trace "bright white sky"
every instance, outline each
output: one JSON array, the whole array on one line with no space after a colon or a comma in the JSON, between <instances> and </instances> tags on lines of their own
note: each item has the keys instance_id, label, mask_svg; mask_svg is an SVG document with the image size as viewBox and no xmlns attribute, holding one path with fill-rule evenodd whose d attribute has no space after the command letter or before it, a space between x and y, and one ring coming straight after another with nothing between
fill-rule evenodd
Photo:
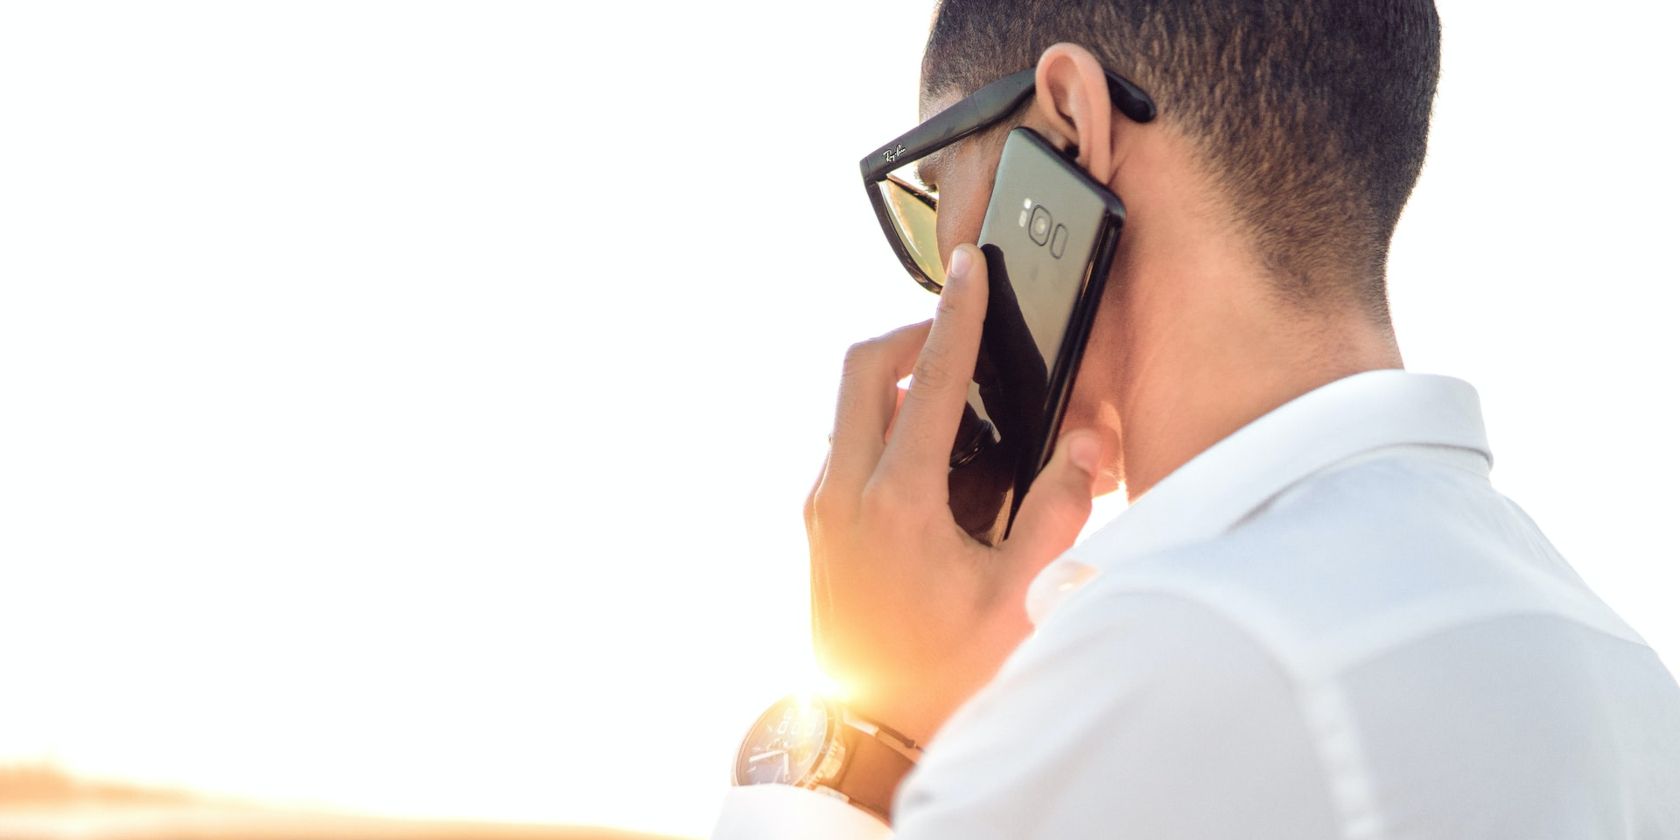
<instances>
[{"instance_id":1,"label":"bright white sky","mask_svg":"<svg viewBox=\"0 0 1680 840\"><path fill-rule=\"evenodd\" d=\"M578 4L383 3L9 3L0 16L0 759L50 759L77 771L379 812L596 823L703 835L712 822L740 734L767 702L810 681L805 548L798 507L821 461L841 356L848 343L930 315L934 299L911 284L884 244L858 180L857 159L914 123L916 74L930 6L762 2ZM1527 509L1593 587L1673 664L1680 660L1677 473L1675 204L1673 6L1651 2L1531 3L1443 0L1445 59L1429 161L1392 250L1392 307L1409 366L1464 377L1480 387L1496 456L1495 483Z\"/></svg>"}]
</instances>

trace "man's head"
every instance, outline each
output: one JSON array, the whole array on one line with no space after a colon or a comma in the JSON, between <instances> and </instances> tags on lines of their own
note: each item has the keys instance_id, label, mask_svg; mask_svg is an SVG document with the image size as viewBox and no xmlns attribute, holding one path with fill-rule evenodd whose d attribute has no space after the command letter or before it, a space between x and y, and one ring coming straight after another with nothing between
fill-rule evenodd
<instances>
[{"instance_id":1,"label":"man's head","mask_svg":"<svg viewBox=\"0 0 1680 840\"><path fill-rule=\"evenodd\" d=\"M921 116L925 119L1007 73L1036 66L1036 91L1014 115L919 162L925 179L938 184L941 256L978 237L1004 137L1016 125L1030 126L1060 148L1077 147L1079 164L1118 195L1129 209L1125 231L1062 427L1102 429L1115 456L1106 468L1135 496L1202 449L1280 403L1336 378L1366 369L1401 366L1386 305L1385 267L1391 234L1422 166L1439 62L1439 22L1431 0L941 0L923 58ZM1155 100L1159 116L1148 124L1133 123L1112 109L1102 69L1130 78Z\"/></svg>"},{"instance_id":2,"label":"man's head","mask_svg":"<svg viewBox=\"0 0 1680 840\"><path fill-rule=\"evenodd\" d=\"M1082 45L1101 65L1135 81L1153 96L1160 109L1159 123L1191 143L1236 229L1244 234L1279 291L1299 303L1354 303L1379 321L1387 318L1384 273L1389 238L1422 164L1439 62L1439 24L1432 0L1058 0L1052 3L1005 0L942 0L922 60L923 109L952 101L1007 73L1039 64L1047 48L1062 41ZM995 149L1020 114L986 134Z\"/></svg>"}]
</instances>

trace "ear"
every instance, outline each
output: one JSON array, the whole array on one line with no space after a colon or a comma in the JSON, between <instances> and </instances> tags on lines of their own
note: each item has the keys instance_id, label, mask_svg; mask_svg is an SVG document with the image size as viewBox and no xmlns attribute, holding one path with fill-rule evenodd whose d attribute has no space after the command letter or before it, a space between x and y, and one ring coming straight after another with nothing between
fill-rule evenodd
<instances>
[{"instance_id":1,"label":"ear","mask_svg":"<svg viewBox=\"0 0 1680 840\"><path fill-rule=\"evenodd\" d=\"M1037 64L1035 110L1051 129L1073 140L1078 149L1077 162L1102 184L1109 184L1113 176L1116 158L1113 147L1113 106L1108 93L1107 78L1100 63L1084 46L1062 41L1047 48Z\"/></svg>"}]
</instances>

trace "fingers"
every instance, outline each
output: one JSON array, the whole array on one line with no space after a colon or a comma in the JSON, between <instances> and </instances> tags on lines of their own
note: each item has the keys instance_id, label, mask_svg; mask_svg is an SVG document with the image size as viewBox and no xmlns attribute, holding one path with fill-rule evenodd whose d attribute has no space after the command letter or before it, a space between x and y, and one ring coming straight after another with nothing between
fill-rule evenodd
<instances>
[{"instance_id":1,"label":"fingers","mask_svg":"<svg viewBox=\"0 0 1680 840\"><path fill-rule=\"evenodd\" d=\"M972 245L961 245L955 250L928 338L915 362L912 380L881 459L882 473L914 492L925 492L943 499L947 489L949 458L975 369L987 302L987 280L985 262L979 250Z\"/></svg>"},{"instance_id":2,"label":"fingers","mask_svg":"<svg viewBox=\"0 0 1680 840\"><path fill-rule=\"evenodd\" d=\"M1023 562L1023 573L1030 575L1072 546L1090 516L1098 469L1103 457L1103 441L1094 431L1080 430L1063 435L1049 462L1032 483L1018 513L1009 538L1003 545L1014 558Z\"/></svg>"},{"instance_id":3,"label":"fingers","mask_svg":"<svg viewBox=\"0 0 1680 840\"><path fill-rule=\"evenodd\" d=\"M897 382L909 373L918 349L926 340L933 322L925 321L896 329L879 337L853 345L847 352L841 378L833 437L827 471L822 480L821 493L855 497L873 474L882 456L885 434L898 401Z\"/></svg>"}]
</instances>

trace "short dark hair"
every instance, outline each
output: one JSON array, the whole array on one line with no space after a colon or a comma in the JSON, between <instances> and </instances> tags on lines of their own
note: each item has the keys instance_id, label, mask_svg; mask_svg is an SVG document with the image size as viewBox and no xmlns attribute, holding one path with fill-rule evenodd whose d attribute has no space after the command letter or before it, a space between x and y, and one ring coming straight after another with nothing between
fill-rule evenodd
<instances>
[{"instance_id":1,"label":"short dark hair","mask_svg":"<svg viewBox=\"0 0 1680 840\"><path fill-rule=\"evenodd\" d=\"M1422 166L1439 67L1439 19L1432 0L940 0L923 58L922 93L968 92L1006 73L1033 66L1047 47L1062 40L1082 44L1106 67L1135 81L1156 100L1161 118L1188 136L1231 201L1279 290L1302 305L1334 298L1355 303L1386 322L1385 274L1389 240Z\"/></svg>"}]
</instances>

